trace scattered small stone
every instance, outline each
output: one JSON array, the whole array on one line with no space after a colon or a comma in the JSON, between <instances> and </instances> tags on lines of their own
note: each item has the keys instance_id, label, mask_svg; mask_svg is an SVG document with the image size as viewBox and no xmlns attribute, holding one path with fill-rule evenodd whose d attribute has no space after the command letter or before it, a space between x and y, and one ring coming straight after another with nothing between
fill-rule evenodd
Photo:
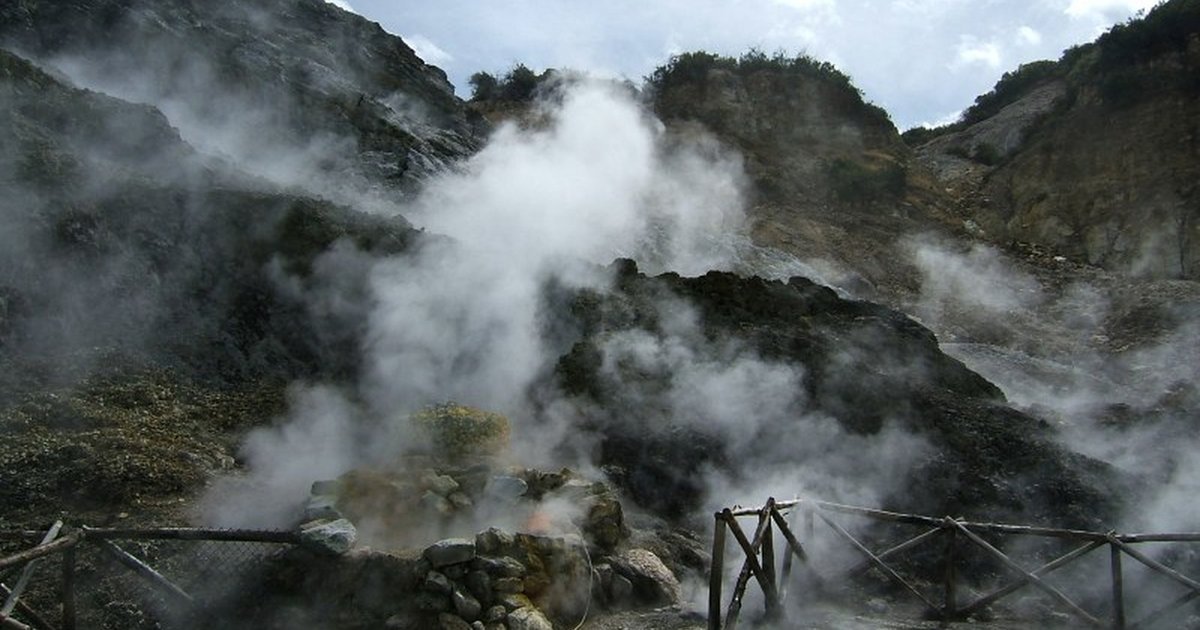
<instances>
[{"instance_id":1,"label":"scattered small stone","mask_svg":"<svg viewBox=\"0 0 1200 630\"><path fill-rule=\"evenodd\" d=\"M467 567L462 564L457 564L444 567L443 572L452 580L461 580L467 575Z\"/></svg>"},{"instance_id":2,"label":"scattered small stone","mask_svg":"<svg viewBox=\"0 0 1200 630\"><path fill-rule=\"evenodd\" d=\"M429 561L434 568L438 568L454 564L470 561L475 558L476 549L474 541L461 538L452 538L439 541L424 550L423 557Z\"/></svg>"},{"instance_id":3,"label":"scattered small stone","mask_svg":"<svg viewBox=\"0 0 1200 630\"><path fill-rule=\"evenodd\" d=\"M886 614L888 610L887 602L883 599L878 597L867 600L866 606L869 611L875 614Z\"/></svg>"},{"instance_id":4,"label":"scattered small stone","mask_svg":"<svg viewBox=\"0 0 1200 630\"><path fill-rule=\"evenodd\" d=\"M477 620L472 622L471 626L472 630L486 630L486 628L482 621Z\"/></svg>"}]
</instances>

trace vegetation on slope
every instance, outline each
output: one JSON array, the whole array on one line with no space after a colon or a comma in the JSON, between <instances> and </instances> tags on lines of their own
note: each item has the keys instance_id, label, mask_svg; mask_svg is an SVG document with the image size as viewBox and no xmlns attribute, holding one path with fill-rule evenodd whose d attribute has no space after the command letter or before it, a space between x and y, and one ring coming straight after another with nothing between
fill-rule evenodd
<instances>
[{"instance_id":1,"label":"vegetation on slope","mask_svg":"<svg viewBox=\"0 0 1200 630\"><path fill-rule=\"evenodd\" d=\"M1095 85L1104 103L1110 107L1121 108L1163 90L1174 90L1189 96L1200 96L1200 75L1195 68L1195 58L1200 55L1200 0L1172 0L1158 5L1149 12L1113 26L1094 42L1070 48L1056 61L1044 60L1023 64L1013 71L1005 73L991 91L977 97L956 122L936 128L916 127L905 132L902 137L909 146L918 146L944 134L958 131L993 116L1037 87L1053 80L1066 80L1068 84L1068 103L1078 97L1081 90ZM1183 55L1184 63L1170 58Z\"/></svg>"}]
</instances>

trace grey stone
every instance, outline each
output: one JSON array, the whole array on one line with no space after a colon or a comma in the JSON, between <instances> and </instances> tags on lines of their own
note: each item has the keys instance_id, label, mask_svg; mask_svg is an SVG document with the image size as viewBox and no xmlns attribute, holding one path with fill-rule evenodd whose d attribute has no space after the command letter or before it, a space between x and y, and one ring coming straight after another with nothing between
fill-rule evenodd
<instances>
[{"instance_id":1,"label":"grey stone","mask_svg":"<svg viewBox=\"0 0 1200 630\"><path fill-rule=\"evenodd\" d=\"M480 532L476 536L476 544L481 554L489 555L501 553L505 549L511 547L515 541L515 535L495 527L492 527Z\"/></svg>"},{"instance_id":2,"label":"grey stone","mask_svg":"<svg viewBox=\"0 0 1200 630\"><path fill-rule=\"evenodd\" d=\"M430 562L434 569L454 564L470 561L475 558L476 549L474 541L461 538L452 538L439 541L424 550L423 557Z\"/></svg>"},{"instance_id":3,"label":"grey stone","mask_svg":"<svg viewBox=\"0 0 1200 630\"><path fill-rule=\"evenodd\" d=\"M654 553L644 549L632 549L621 553L612 560L613 567L620 574L627 578L633 584L636 597L642 602L670 605L678 604L682 597L681 587L676 577Z\"/></svg>"},{"instance_id":4,"label":"grey stone","mask_svg":"<svg viewBox=\"0 0 1200 630\"><path fill-rule=\"evenodd\" d=\"M319 520L323 519L334 520L342 518L343 516L336 507L337 497L330 495L317 495L309 498L304 508L304 517L306 521Z\"/></svg>"},{"instance_id":5,"label":"grey stone","mask_svg":"<svg viewBox=\"0 0 1200 630\"><path fill-rule=\"evenodd\" d=\"M552 624L537 608L525 607L510 612L507 618L507 625L510 630L554 630Z\"/></svg>"},{"instance_id":6,"label":"grey stone","mask_svg":"<svg viewBox=\"0 0 1200 630\"><path fill-rule=\"evenodd\" d=\"M453 590L453 586L447 576L437 571L429 571L426 575L423 584L424 590L443 595L449 595Z\"/></svg>"},{"instance_id":7,"label":"grey stone","mask_svg":"<svg viewBox=\"0 0 1200 630\"><path fill-rule=\"evenodd\" d=\"M496 579L493 586L494 591L499 594L509 594L520 593L524 591L524 582L521 578L509 577Z\"/></svg>"},{"instance_id":8,"label":"grey stone","mask_svg":"<svg viewBox=\"0 0 1200 630\"><path fill-rule=\"evenodd\" d=\"M477 620L472 622L471 626L472 630L486 630L486 627L482 621Z\"/></svg>"},{"instance_id":9,"label":"grey stone","mask_svg":"<svg viewBox=\"0 0 1200 630\"><path fill-rule=\"evenodd\" d=\"M508 610L504 605L498 604L491 607L484 613L483 620L490 623L504 620L507 615ZM514 608L519 608L522 606L515 606Z\"/></svg>"},{"instance_id":10,"label":"grey stone","mask_svg":"<svg viewBox=\"0 0 1200 630\"><path fill-rule=\"evenodd\" d=\"M456 564L454 565L446 566L443 570L446 575L452 580L462 580L467 573L467 565L463 564Z\"/></svg>"},{"instance_id":11,"label":"grey stone","mask_svg":"<svg viewBox=\"0 0 1200 630\"><path fill-rule=\"evenodd\" d=\"M478 600L468 593L456 589L451 596L451 601L457 614L465 620L472 621L479 619L482 610L482 606Z\"/></svg>"},{"instance_id":12,"label":"grey stone","mask_svg":"<svg viewBox=\"0 0 1200 630\"><path fill-rule=\"evenodd\" d=\"M477 568L486 572L494 576L505 577L523 577L527 571L526 567L519 561L513 558L507 557L479 557L473 564Z\"/></svg>"},{"instance_id":13,"label":"grey stone","mask_svg":"<svg viewBox=\"0 0 1200 630\"><path fill-rule=\"evenodd\" d=\"M438 622L440 630L471 630L471 625L462 619L450 613L443 612L438 615Z\"/></svg>"},{"instance_id":14,"label":"grey stone","mask_svg":"<svg viewBox=\"0 0 1200 630\"><path fill-rule=\"evenodd\" d=\"M307 522L299 527L299 534L302 545L315 552L326 555L343 555L355 546L357 535L357 530L349 520L342 518L330 520L326 519Z\"/></svg>"},{"instance_id":15,"label":"grey stone","mask_svg":"<svg viewBox=\"0 0 1200 630\"><path fill-rule=\"evenodd\" d=\"M468 588L474 596L482 601L488 601L492 594L492 584L491 577L485 572L480 570L470 571L465 581Z\"/></svg>"},{"instance_id":16,"label":"grey stone","mask_svg":"<svg viewBox=\"0 0 1200 630\"><path fill-rule=\"evenodd\" d=\"M485 630L508 630L507 626L505 625L503 621L498 621L490 623L485 626Z\"/></svg>"}]
</instances>

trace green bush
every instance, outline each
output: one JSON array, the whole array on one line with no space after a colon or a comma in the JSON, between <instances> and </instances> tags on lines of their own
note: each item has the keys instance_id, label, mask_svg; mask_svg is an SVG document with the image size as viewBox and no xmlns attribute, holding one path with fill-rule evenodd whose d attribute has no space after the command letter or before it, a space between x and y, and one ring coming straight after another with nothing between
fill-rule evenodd
<instances>
[{"instance_id":1,"label":"green bush","mask_svg":"<svg viewBox=\"0 0 1200 630\"><path fill-rule=\"evenodd\" d=\"M499 91L499 83L495 76L486 72L481 71L475 73L468 79L472 89L471 101L485 101L497 98Z\"/></svg>"}]
</instances>

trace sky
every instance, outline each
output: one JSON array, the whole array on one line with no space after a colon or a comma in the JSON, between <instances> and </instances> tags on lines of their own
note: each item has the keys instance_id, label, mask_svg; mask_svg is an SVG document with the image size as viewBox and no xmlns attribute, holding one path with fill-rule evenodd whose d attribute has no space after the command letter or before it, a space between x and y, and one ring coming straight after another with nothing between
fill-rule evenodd
<instances>
[{"instance_id":1,"label":"sky","mask_svg":"<svg viewBox=\"0 0 1200 630\"><path fill-rule=\"evenodd\" d=\"M1032 60L1057 59L1065 48L1092 40L1109 27L1155 5L1157 0L611 0L602 3L591 0L328 0L380 23L386 30L403 38L426 62L444 69L461 97L469 97L468 76L481 69L500 76L518 61L537 71L548 68L585 70L600 75L639 80L677 53L698 50L736 56L754 47L764 52L802 53L833 63L850 76L869 100L887 109L899 129L950 122L979 95L989 90L1003 73Z\"/></svg>"}]
</instances>

